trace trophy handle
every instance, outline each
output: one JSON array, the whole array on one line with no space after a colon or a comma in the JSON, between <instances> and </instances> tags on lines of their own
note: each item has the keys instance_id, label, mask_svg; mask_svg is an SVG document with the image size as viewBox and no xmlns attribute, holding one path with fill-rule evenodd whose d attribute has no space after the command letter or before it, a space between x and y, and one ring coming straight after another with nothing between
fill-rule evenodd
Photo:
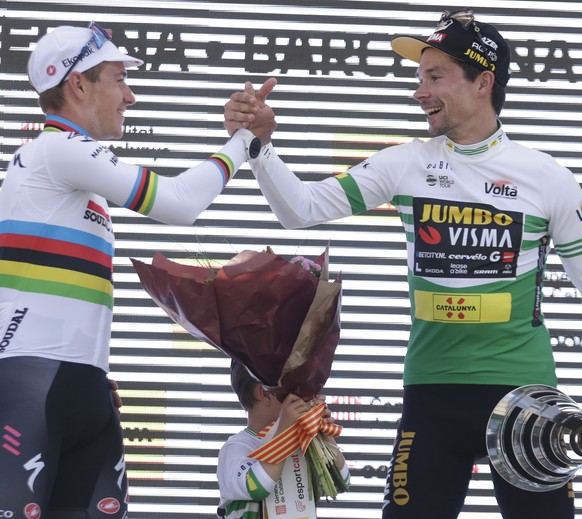
<instances>
[{"instance_id":1,"label":"trophy handle","mask_svg":"<svg viewBox=\"0 0 582 519\"><path fill-rule=\"evenodd\" d=\"M504 479L515 486L524 490L542 492L560 488L575 476L582 462L582 411L574 400L554 387L543 385L526 385L509 392L497 405L491 415L488 423L486 440L489 457L493 466Z\"/></svg>"}]
</instances>

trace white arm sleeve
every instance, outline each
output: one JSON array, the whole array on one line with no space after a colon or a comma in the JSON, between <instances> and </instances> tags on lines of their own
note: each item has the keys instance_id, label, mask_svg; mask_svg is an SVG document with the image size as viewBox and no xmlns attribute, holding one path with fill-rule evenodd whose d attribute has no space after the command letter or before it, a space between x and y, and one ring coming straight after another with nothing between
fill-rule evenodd
<instances>
[{"instance_id":1,"label":"white arm sleeve","mask_svg":"<svg viewBox=\"0 0 582 519\"><path fill-rule=\"evenodd\" d=\"M323 180L309 183L300 181L277 155L271 144L265 146L257 159L250 161L251 168L263 193L275 214L283 226L289 228L305 227L355 214L378 207L391 199L396 190L396 184L406 171L404 165L412 151L411 144L387 148L378 152L368 159L350 169L346 174L331 176Z\"/></svg>"},{"instance_id":2,"label":"white arm sleeve","mask_svg":"<svg viewBox=\"0 0 582 519\"><path fill-rule=\"evenodd\" d=\"M340 185L333 177L327 178L321 182L305 183L298 179L295 175L277 155L271 144L265 146L257 159L250 161L251 168L267 201L284 228L300 228L351 215L351 209L344 192Z\"/></svg>"},{"instance_id":3,"label":"white arm sleeve","mask_svg":"<svg viewBox=\"0 0 582 519\"><path fill-rule=\"evenodd\" d=\"M569 170L558 165L552 159L548 161L543 177L544 183L542 189L548 206L549 222L549 232L554 244L555 250L572 282L578 289L582 291L582 191L573 174Z\"/></svg>"},{"instance_id":4,"label":"white arm sleeve","mask_svg":"<svg viewBox=\"0 0 582 519\"><path fill-rule=\"evenodd\" d=\"M47 167L54 181L71 189L83 190L97 194L118 205L139 212L163 223L182 225L190 225L212 202L223 189L228 181L246 160L245 146L242 138L235 136L224 145L221 149L206 160L174 177L163 177L148 169L122 162L105 146L95 141L78 136L70 139L65 148L45 149ZM64 139L69 134L63 134Z\"/></svg>"}]
</instances>

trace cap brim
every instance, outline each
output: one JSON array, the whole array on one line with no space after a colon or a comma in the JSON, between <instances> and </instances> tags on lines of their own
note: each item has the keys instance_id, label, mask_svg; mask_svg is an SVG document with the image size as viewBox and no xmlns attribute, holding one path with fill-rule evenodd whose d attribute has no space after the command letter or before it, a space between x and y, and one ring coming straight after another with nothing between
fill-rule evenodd
<instances>
[{"instance_id":1,"label":"cap brim","mask_svg":"<svg viewBox=\"0 0 582 519\"><path fill-rule=\"evenodd\" d=\"M138 67L144 64L142 60L123 53L110 41L106 41L104 45L98 50L94 52L86 58L78 62L75 66L74 70L78 72L83 72L103 62L122 62L126 68L131 67Z\"/></svg>"},{"instance_id":2,"label":"cap brim","mask_svg":"<svg viewBox=\"0 0 582 519\"><path fill-rule=\"evenodd\" d=\"M144 64L143 60L129 56L126 55L126 59L124 60L123 61L124 65L129 68L138 67L142 66Z\"/></svg>"},{"instance_id":3,"label":"cap brim","mask_svg":"<svg viewBox=\"0 0 582 519\"><path fill-rule=\"evenodd\" d=\"M392 49L398 54L403 57L417 63L420 63L422 53L424 49L434 47L422 39L409 36L397 36L392 39L391 42Z\"/></svg>"},{"instance_id":4,"label":"cap brim","mask_svg":"<svg viewBox=\"0 0 582 519\"><path fill-rule=\"evenodd\" d=\"M101 61L106 61L121 62L127 67L138 67L144 64L142 60L126 54L122 53L116 45L111 41L107 41L103 46L96 54Z\"/></svg>"}]
</instances>

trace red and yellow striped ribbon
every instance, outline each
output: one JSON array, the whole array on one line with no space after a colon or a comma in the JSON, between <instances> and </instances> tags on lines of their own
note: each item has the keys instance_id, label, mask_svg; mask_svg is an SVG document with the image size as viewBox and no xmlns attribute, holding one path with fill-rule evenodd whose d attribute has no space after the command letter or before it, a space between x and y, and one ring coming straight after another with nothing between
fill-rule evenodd
<instances>
[{"instance_id":1,"label":"red and yellow striped ribbon","mask_svg":"<svg viewBox=\"0 0 582 519\"><path fill-rule=\"evenodd\" d=\"M325 407L325 403L320 403L299 418L294 424L278 435L248 455L251 458L270 463L280 463L300 447L304 455L312 440L319 431L329 436L338 437L341 433L342 427L334 423L330 423L324 422L322 418Z\"/></svg>"}]
</instances>

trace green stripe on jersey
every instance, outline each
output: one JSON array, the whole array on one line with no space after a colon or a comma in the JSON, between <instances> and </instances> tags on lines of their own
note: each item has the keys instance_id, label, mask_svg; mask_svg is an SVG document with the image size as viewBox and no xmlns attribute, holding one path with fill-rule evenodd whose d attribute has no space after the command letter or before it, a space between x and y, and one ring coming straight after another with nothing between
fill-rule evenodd
<instances>
[{"instance_id":1,"label":"green stripe on jersey","mask_svg":"<svg viewBox=\"0 0 582 519\"><path fill-rule=\"evenodd\" d=\"M578 240L576 241L564 244L555 244L555 248L556 252L560 257L567 258L578 256L582 253L582 240Z\"/></svg>"},{"instance_id":2,"label":"green stripe on jersey","mask_svg":"<svg viewBox=\"0 0 582 519\"><path fill-rule=\"evenodd\" d=\"M251 468L247 472L245 478L246 488L249 495L254 501L261 501L267 498L270 493L263 487Z\"/></svg>"},{"instance_id":3,"label":"green stripe on jersey","mask_svg":"<svg viewBox=\"0 0 582 519\"><path fill-rule=\"evenodd\" d=\"M260 507L262 506L260 502L255 502L239 500L237 501L233 501L227 504L226 509L226 519L260 519Z\"/></svg>"},{"instance_id":4,"label":"green stripe on jersey","mask_svg":"<svg viewBox=\"0 0 582 519\"><path fill-rule=\"evenodd\" d=\"M549 223L548 219L530 215L525 215L525 225L524 231L528 233L547 233Z\"/></svg>"},{"instance_id":5,"label":"green stripe on jersey","mask_svg":"<svg viewBox=\"0 0 582 519\"><path fill-rule=\"evenodd\" d=\"M350 174L344 173L333 177L339 182L345 193L348 199L353 215L366 211L366 206L360 190L356 182Z\"/></svg>"},{"instance_id":6,"label":"green stripe on jersey","mask_svg":"<svg viewBox=\"0 0 582 519\"><path fill-rule=\"evenodd\" d=\"M395 206L400 206L404 207L405 206L412 207L413 203L413 197L409 195L397 195L392 199L391 203Z\"/></svg>"}]
</instances>

